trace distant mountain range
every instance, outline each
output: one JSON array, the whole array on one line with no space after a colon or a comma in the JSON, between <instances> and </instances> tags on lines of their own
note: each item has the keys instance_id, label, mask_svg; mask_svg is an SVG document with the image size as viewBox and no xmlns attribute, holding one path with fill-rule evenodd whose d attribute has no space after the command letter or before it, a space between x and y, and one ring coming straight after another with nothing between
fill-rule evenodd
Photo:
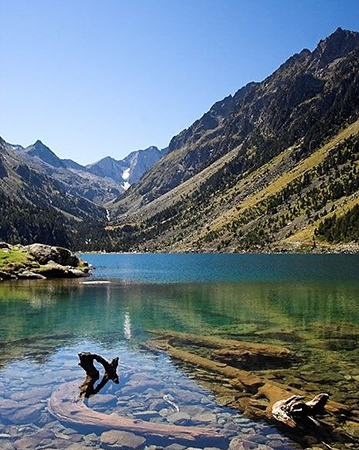
<instances>
[{"instance_id":1,"label":"distant mountain range","mask_svg":"<svg viewBox=\"0 0 359 450\"><path fill-rule=\"evenodd\" d=\"M305 49L291 57L271 75L261 82L250 83L217 103L199 119L172 139L168 148L161 151L154 147L132 153L120 161L108 157L84 167L71 160L62 160L39 141L27 148L3 143L0 152L0 193L9 191L9 177L12 181L13 192L25 185L19 197L28 198L26 191L49 197L45 207L55 203L55 210L70 217L71 242L74 248L86 250L147 251L307 251L359 240L359 223L355 224L359 197L359 34L339 28L312 51ZM61 197L79 208L72 211L68 204L57 205L56 189ZM26 170L18 167L26 166L32 175L24 179ZM36 183L35 174L42 179Z\"/></svg>"},{"instance_id":2,"label":"distant mountain range","mask_svg":"<svg viewBox=\"0 0 359 450\"><path fill-rule=\"evenodd\" d=\"M103 204L121 196L132 184L138 182L142 175L166 153L167 149L161 151L156 147L152 146L147 149L135 151L122 160L116 160L109 156L102 159L95 163L84 166L70 159L61 159L48 147L38 139L34 144L26 147L16 144L4 143L8 150L15 152L20 159L33 168L52 177L70 192L84 197L98 204Z\"/></svg>"},{"instance_id":3,"label":"distant mountain range","mask_svg":"<svg viewBox=\"0 0 359 450\"><path fill-rule=\"evenodd\" d=\"M129 186L139 181L143 174L159 160L163 156L167 153L168 149L159 150L156 146L152 146L144 150L140 150L130 153L127 157L122 160L116 160L109 156L102 159L95 163L86 166L86 170L100 177L107 177L122 185L127 190Z\"/></svg>"}]
</instances>

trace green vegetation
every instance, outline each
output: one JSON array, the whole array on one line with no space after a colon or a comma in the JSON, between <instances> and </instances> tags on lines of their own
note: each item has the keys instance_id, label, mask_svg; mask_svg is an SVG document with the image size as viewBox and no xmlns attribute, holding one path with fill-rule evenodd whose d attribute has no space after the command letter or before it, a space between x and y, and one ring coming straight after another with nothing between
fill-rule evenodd
<instances>
[{"instance_id":1,"label":"green vegetation","mask_svg":"<svg viewBox=\"0 0 359 450\"><path fill-rule=\"evenodd\" d=\"M0 249L0 271L6 271L15 269L20 268L26 265L29 261L29 255L21 250L20 249L12 248L11 250L5 249Z\"/></svg>"},{"instance_id":2,"label":"green vegetation","mask_svg":"<svg viewBox=\"0 0 359 450\"><path fill-rule=\"evenodd\" d=\"M339 217L335 214L321 222L319 226L315 231L316 236L323 238L330 243L349 242L359 242L359 205L356 205L343 216Z\"/></svg>"}]
</instances>

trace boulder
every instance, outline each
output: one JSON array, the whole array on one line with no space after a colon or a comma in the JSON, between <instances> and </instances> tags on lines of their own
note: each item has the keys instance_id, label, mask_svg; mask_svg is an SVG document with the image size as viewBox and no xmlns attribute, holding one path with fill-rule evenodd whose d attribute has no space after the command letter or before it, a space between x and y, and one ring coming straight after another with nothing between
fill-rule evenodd
<instances>
[{"instance_id":1,"label":"boulder","mask_svg":"<svg viewBox=\"0 0 359 450\"><path fill-rule=\"evenodd\" d=\"M85 269L85 270L78 269L74 268L68 268L68 275L66 275L70 278L78 278L86 276L89 276L89 271Z\"/></svg>"},{"instance_id":2,"label":"boulder","mask_svg":"<svg viewBox=\"0 0 359 450\"><path fill-rule=\"evenodd\" d=\"M28 252L41 264L46 264L52 261L58 264L62 265L67 266L67 265L75 267L79 266L80 260L74 253L67 249L62 247L50 246L43 244L35 243L37 244L32 244L25 247Z\"/></svg>"},{"instance_id":3,"label":"boulder","mask_svg":"<svg viewBox=\"0 0 359 450\"><path fill-rule=\"evenodd\" d=\"M59 278L64 277L64 278L68 277L68 268L61 265L50 260L47 264L44 265L40 268L35 270L37 274L38 273L47 278Z\"/></svg>"},{"instance_id":4,"label":"boulder","mask_svg":"<svg viewBox=\"0 0 359 450\"><path fill-rule=\"evenodd\" d=\"M87 276L89 275L88 271L85 271L78 268L74 268L70 266L64 266L55 262L51 260L48 263L37 269L34 269L34 272L43 276L47 278L77 278Z\"/></svg>"}]
</instances>

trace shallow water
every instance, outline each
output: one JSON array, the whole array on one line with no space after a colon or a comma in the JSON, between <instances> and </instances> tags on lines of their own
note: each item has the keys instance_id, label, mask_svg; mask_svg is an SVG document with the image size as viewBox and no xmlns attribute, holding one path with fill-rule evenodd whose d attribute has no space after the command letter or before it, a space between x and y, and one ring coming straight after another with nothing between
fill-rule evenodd
<instances>
[{"instance_id":1,"label":"shallow water","mask_svg":"<svg viewBox=\"0 0 359 450\"><path fill-rule=\"evenodd\" d=\"M359 257L351 255L84 255L85 259L97 267L90 280L26 281L0 284L0 449L53 448L116 448L116 444L100 433L83 427L71 428L51 417L47 409L47 402L54 390L64 382L83 379L83 370L78 367L77 353L81 351L96 352L109 359L119 355L121 381L119 385L108 383L100 393L88 401L89 406L97 411L160 423L209 426L218 430L224 439L217 442L192 442L191 447L228 448L233 437L240 436L252 448L274 449L299 448L273 426L261 421L248 419L235 409L226 406L234 396L230 388L225 392L226 380L217 380L222 389L220 395L213 390L214 381L208 374L174 362L164 354L156 355L142 349L141 344L153 335L147 330L166 329L250 341L283 345L296 352L298 363L277 375L277 380L315 394L324 391L329 392L333 399L359 408L359 370L357 364L359 353ZM136 449L152 445L168 446L174 442L143 436L147 440L137 441ZM109 280L106 284L86 283L97 280Z\"/></svg>"}]
</instances>

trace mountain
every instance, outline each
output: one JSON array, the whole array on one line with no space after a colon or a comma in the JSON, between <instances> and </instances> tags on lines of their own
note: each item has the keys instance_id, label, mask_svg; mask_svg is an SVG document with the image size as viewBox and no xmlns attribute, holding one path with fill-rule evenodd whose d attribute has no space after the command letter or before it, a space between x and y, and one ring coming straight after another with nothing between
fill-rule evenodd
<instances>
[{"instance_id":1,"label":"mountain","mask_svg":"<svg viewBox=\"0 0 359 450\"><path fill-rule=\"evenodd\" d=\"M9 242L20 242L25 243L40 242L53 245L53 244L72 246L76 233L77 224L89 221L95 221L99 223L107 221L107 213L106 209L82 197L69 193L61 184L41 170L27 164L23 158L23 154L17 147L15 151L0 137L0 203L1 207L0 228L0 238ZM45 154L41 150L41 155Z\"/></svg>"},{"instance_id":2,"label":"mountain","mask_svg":"<svg viewBox=\"0 0 359 450\"><path fill-rule=\"evenodd\" d=\"M332 35L320 41L313 51L305 49L291 57L272 74L261 82L250 83L215 104L200 119L171 139L167 149L161 151L154 147L132 153L120 161L108 157L85 167L71 160L62 160L40 141L27 148L0 141L0 238L12 242L19 241L26 243L38 240L45 243L66 244L80 250L201 252L274 251L324 251L331 249L359 252L359 33L338 28Z\"/></svg>"},{"instance_id":3,"label":"mountain","mask_svg":"<svg viewBox=\"0 0 359 450\"><path fill-rule=\"evenodd\" d=\"M65 168L65 166L61 159L52 151L45 145L38 139L34 144L22 150L29 155L38 157L41 160L47 163L51 166L59 168Z\"/></svg>"},{"instance_id":4,"label":"mountain","mask_svg":"<svg viewBox=\"0 0 359 450\"><path fill-rule=\"evenodd\" d=\"M149 148L132 152L127 157L122 160L116 160L109 156L102 159L95 163L86 166L86 169L90 172L100 177L109 178L122 185L124 189L128 189L133 183L137 183L145 172L151 167L165 154L167 149L161 150L154 146L149 147Z\"/></svg>"},{"instance_id":5,"label":"mountain","mask_svg":"<svg viewBox=\"0 0 359 450\"><path fill-rule=\"evenodd\" d=\"M130 250L173 251L228 251L280 249L291 249L318 245L321 221L334 212L344 214L357 200L357 150L359 107L359 34L339 28L312 51L305 49L291 57L271 75L261 82L250 83L235 93L218 102L198 120L171 140L167 155L157 161L127 193L112 205L112 222L105 232L110 248Z\"/></svg>"}]
</instances>

